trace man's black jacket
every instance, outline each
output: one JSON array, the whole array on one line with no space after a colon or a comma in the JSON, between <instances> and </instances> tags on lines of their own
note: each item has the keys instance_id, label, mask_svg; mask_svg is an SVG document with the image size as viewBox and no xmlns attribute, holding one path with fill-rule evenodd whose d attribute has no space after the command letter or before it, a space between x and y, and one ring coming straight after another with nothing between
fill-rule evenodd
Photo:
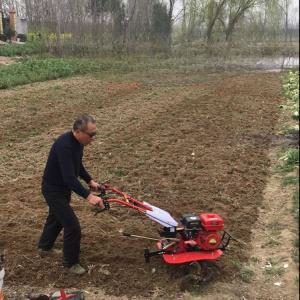
<instances>
[{"instance_id":1,"label":"man's black jacket","mask_svg":"<svg viewBox=\"0 0 300 300\"><path fill-rule=\"evenodd\" d=\"M52 190L56 192L65 191L73 191L84 198L87 198L90 192L84 188L78 179L78 177L82 178L87 183L91 180L91 176L87 172L82 164L83 146L77 141L72 132L67 132L58 137L52 146L48 158L44 172L43 179L43 184L48 190Z\"/></svg>"}]
</instances>

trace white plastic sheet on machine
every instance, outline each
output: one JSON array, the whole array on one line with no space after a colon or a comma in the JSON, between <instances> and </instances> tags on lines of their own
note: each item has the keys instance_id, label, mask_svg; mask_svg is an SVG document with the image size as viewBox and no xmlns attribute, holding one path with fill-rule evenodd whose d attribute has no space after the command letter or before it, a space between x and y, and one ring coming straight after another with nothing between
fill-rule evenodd
<instances>
[{"instance_id":1,"label":"white plastic sheet on machine","mask_svg":"<svg viewBox=\"0 0 300 300\"><path fill-rule=\"evenodd\" d=\"M2 289L3 285L3 281L5 273L4 268L0 271L0 289Z\"/></svg>"},{"instance_id":2,"label":"white plastic sheet on machine","mask_svg":"<svg viewBox=\"0 0 300 300\"><path fill-rule=\"evenodd\" d=\"M151 219L156 222L164 226L165 227L175 227L179 224L178 223L168 212L161 209L150 204L146 202L143 202L143 204L148 206L152 208L152 211L148 210L147 210L145 214Z\"/></svg>"}]
</instances>

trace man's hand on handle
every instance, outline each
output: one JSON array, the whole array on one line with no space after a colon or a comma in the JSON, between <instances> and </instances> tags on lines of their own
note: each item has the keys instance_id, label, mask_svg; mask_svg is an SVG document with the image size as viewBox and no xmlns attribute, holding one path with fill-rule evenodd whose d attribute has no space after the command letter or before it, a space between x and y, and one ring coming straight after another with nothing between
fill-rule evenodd
<instances>
[{"instance_id":1,"label":"man's hand on handle","mask_svg":"<svg viewBox=\"0 0 300 300\"><path fill-rule=\"evenodd\" d=\"M88 197L87 196L87 201L92 205L97 205L102 209L106 208L105 207L102 199L99 197L90 193Z\"/></svg>"},{"instance_id":2,"label":"man's hand on handle","mask_svg":"<svg viewBox=\"0 0 300 300\"><path fill-rule=\"evenodd\" d=\"M103 187L102 185L98 183L93 180L91 180L88 184L91 190L94 191L101 191L99 190L104 189L104 185Z\"/></svg>"}]
</instances>

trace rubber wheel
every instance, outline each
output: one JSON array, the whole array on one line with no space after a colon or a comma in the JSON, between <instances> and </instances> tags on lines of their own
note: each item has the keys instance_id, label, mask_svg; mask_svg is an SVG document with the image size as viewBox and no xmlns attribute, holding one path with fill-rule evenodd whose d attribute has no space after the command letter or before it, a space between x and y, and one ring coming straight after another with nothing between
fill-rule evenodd
<instances>
[{"instance_id":1,"label":"rubber wheel","mask_svg":"<svg viewBox=\"0 0 300 300\"><path fill-rule=\"evenodd\" d=\"M198 290L200 286L198 281L198 277L195 275L190 274L183 276L181 280L180 287L181 291L185 291L192 292Z\"/></svg>"},{"instance_id":2,"label":"rubber wheel","mask_svg":"<svg viewBox=\"0 0 300 300\"><path fill-rule=\"evenodd\" d=\"M212 280L212 279L216 277L216 275L220 274L220 269L218 265L213 261L202 261L201 263L200 261L201 269L201 277L202 275L201 281L204 282L208 282Z\"/></svg>"},{"instance_id":3,"label":"rubber wheel","mask_svg":"<svg viewBox=\"0 0 300 300\"><path fill-rule=\"evenodd\" d=\"M195 291L205 284L211 281L216 275L220 273L219 267L212 261L196 261L187 265L190 273L181 278L181 284L180 286L181 290L186 291Z\"/></svg>"}]
</instances>

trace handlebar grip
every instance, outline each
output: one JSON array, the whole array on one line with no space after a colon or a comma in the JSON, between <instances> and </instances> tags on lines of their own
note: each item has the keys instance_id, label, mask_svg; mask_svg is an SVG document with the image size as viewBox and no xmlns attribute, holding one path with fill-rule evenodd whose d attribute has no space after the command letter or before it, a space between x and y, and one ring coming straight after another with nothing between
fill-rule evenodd
<instances>
[{"instance_id":1,"label":"handlebar grip","mask_svg":"<svg viewBox=\"0 0 300 300\"><path fill-rule=\"evenodd\" d=\"M108 201L103 200L104 208L102 209L99 208L99 206L96 206L94 210L95 211L94 216L95 216L99 213L103 212L110 209L110 205Z\"/></svg>"},{"instance_id":2,"label":"handlebar grip","mask_svg":"<svg viewBox=\"0 0 300 300\"><path fill-rule=\"evenodd\" d=\"M110 205L108 201L103 200L104 205L106 210L109 210L110 209Z\"/></svg>"},{"instance_id":3,"label":"handlebar grip","mask_svg":"<svg viewBox=\"0 0 300 300\"><path fill-rule=\"evenodd\" d=\"M102 187L100 187L100 195L102 195L102 196L106 195L106 189Z\"/></svg>"}]
</instances>

